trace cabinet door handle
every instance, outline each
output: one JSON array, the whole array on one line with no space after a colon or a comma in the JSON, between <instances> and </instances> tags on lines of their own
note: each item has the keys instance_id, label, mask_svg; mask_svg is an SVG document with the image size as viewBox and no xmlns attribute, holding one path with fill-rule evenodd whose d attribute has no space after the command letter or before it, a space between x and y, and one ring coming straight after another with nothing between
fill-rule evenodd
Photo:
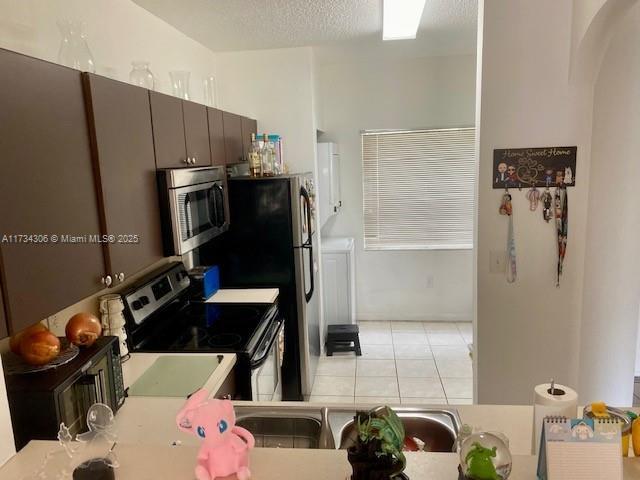
<instances>
[{"instance_id":1,"label":"cabinet door handle","mask_svg":"<svg viewBox=\"0 0 640 480\"><path fill-rule=\"evenodd\" d=\"M119 282L123 282L125 278L125 274L123 272L116 274L116 277Z\"/></svg>"},{"instance_id":2,"label":"cabinet door handle","mask_svg":"<svg viewBox=\"0 0 640 480\"><path fill-rule=\"evenodd\" d=\"M112 283L112 277L109 275L105 275L107 276L102 277L101 281L103 285L107 286L105 287L110 287Z\"/></svg>"},{"instance_id":3,"label":"cabinet door handle","mask_svg":"<svg viewBox=\"0 0 640 480\"><path fill-rule=\"evenodd\" d=\"M186 159L181 160L182 163L189 164L190 162L190 160L188 156Z\"/></svg>"}]
</instances>

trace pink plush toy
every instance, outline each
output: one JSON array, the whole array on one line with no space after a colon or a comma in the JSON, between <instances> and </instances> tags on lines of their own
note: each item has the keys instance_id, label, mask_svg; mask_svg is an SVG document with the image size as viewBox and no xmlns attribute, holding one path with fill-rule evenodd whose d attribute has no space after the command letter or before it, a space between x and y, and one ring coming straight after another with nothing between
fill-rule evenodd
<instances>
[{"instance_id":1,"label":"pink plush toy","mask_svg":"<svg viewBox=\"0 0 640 480\"><path fill-rule=\"evenodd\" d=\"M241 427L235 426L235 414L231 401L214 399L207 401L208 393L205 389L201 389L191 396L176 417L176 422L180 430L196 435L204 441L198 453L198 464L195 469L196 480L211 480L236 474L238 480L246 480L251 476L248 467L248 450L254 447L255 439L249 431Z\"/></svg>"}]
</instances>

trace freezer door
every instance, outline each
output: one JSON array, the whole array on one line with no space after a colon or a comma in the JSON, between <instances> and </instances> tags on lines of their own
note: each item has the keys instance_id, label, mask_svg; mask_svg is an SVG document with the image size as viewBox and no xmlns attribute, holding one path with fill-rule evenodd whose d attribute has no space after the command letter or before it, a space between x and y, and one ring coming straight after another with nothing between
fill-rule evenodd
<instances>
[{"instance_id":1,"label":"freezer door","mask_svg":"<svg viewBox=\"0 0 640 480\"><path fill-rule=\"evenodd\" d=\"M316 288L317 284L318 261L317 256L317 238L314 234L306 246L295 249L295 264L297 288L298 320L299 332L302 392L306 400L311 393L320 354L320 326L319 295Z\"/></svg>"}]
</instances>

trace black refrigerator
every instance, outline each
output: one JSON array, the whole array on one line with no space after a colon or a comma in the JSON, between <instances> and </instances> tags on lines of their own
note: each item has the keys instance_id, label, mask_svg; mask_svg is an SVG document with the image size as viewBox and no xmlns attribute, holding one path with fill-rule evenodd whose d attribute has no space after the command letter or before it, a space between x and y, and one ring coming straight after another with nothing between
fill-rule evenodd
<instances>
[{"instance_id":1,"label":"black refrigerator","mask_svg":"<svg viewBox=\"0 0 640 480\"><path fill-rule=\"evenodd\" d=\"M317 255L319 246L316 233L315 200L312 173L264 178L237 177L228 179L230 227L225 243L224 267L221 271L223 285L230 287L256 288L265 287L276 287L280 289L279 304L285 319L285 350L282 371L282 400L305 400L310 396L320 353L318 260Z\"/></svg>"}]
</instances>

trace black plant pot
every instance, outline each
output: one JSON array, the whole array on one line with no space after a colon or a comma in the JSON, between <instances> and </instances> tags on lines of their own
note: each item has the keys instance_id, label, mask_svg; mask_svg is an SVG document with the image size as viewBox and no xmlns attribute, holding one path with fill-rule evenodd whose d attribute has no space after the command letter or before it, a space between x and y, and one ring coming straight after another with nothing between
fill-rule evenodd
<instances>
[{"instance_id":1,"label":"black plant pot","mask_svg":"<svg viewBox=\"0 0 640 480\"><path fill-rule=\"evenodd\" d=\"M402 472L402 466L390 455L377 456L375 452L380 451L380 442L375 440L364 444L358 443L357 445L349 448L347 452L348 460L352 467L352 473L351 480L407 480L410 478Z\"/></svg>"}]
</instances>

